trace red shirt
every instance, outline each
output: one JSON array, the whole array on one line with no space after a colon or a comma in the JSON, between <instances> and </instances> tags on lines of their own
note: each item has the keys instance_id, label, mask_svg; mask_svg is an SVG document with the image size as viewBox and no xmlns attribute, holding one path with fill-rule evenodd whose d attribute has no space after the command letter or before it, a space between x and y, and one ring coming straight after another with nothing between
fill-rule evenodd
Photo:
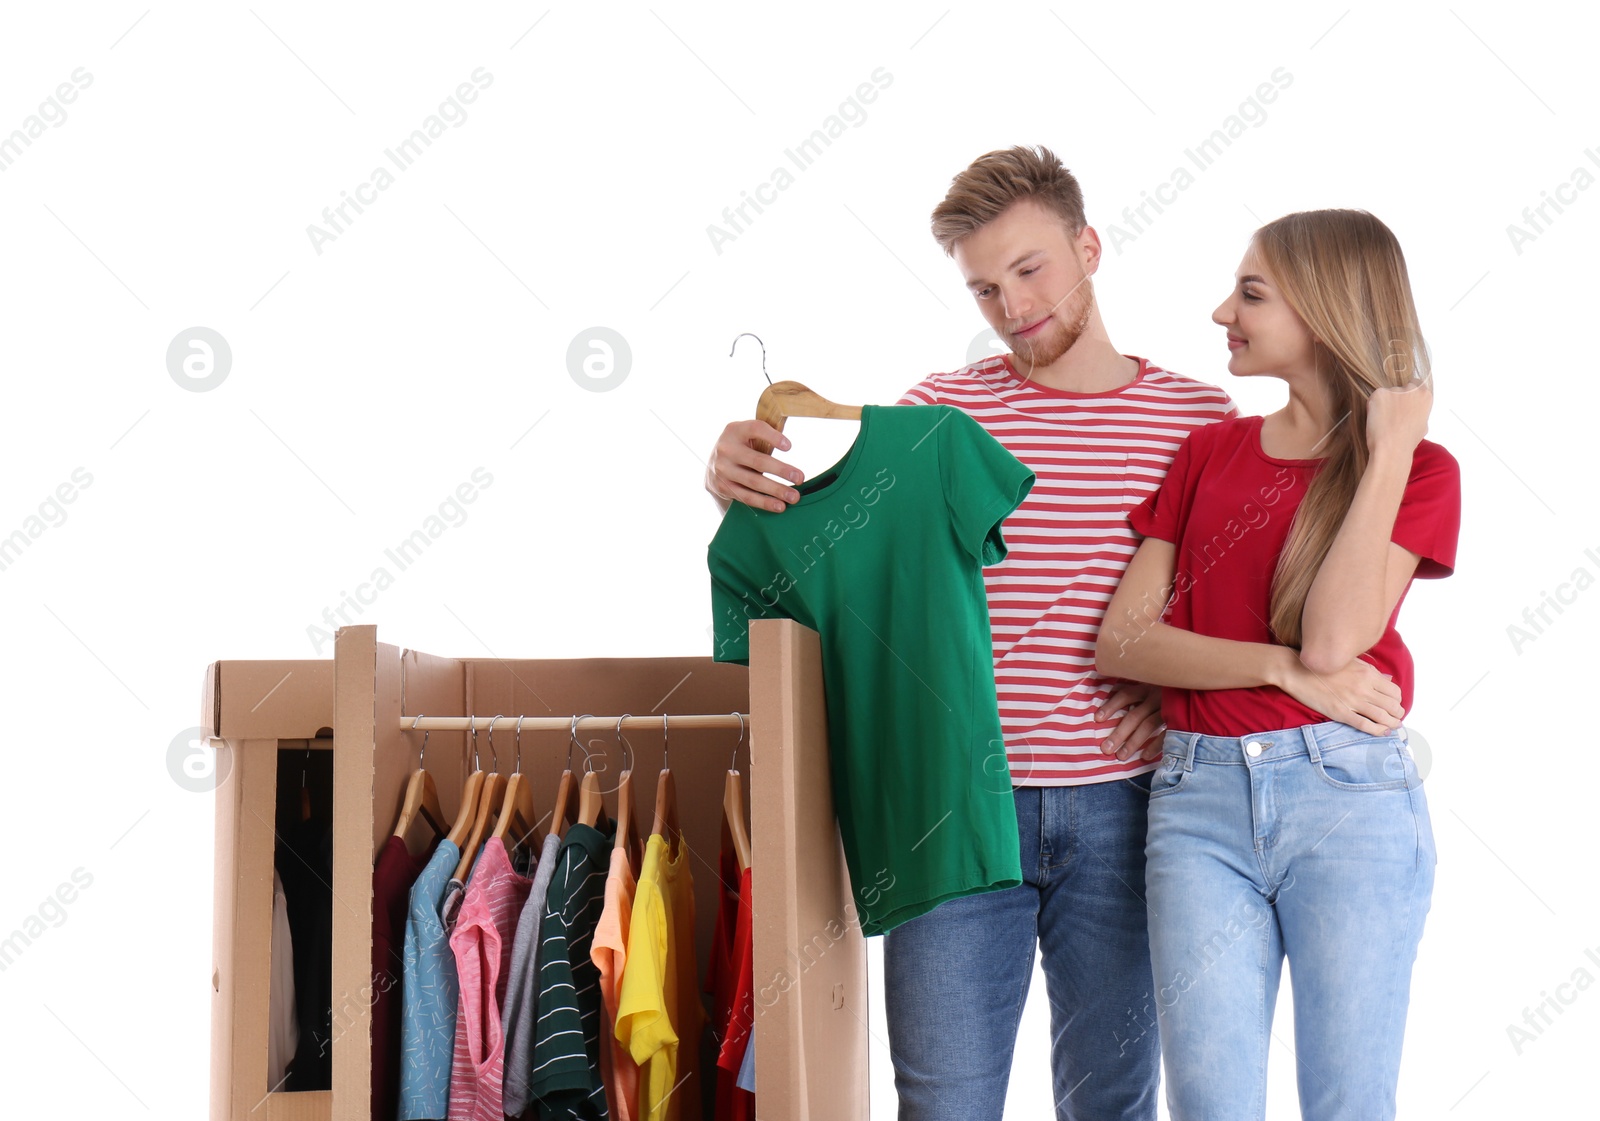
<instances>
[{"instance_id":1,"label":"red shirt","mask_svg":"<svg viewBox=\"0 0 1600 1121\"><path fill-rule=\"evenodd\" d=\"M718 919L718 934L726 955L723 964L726 977L716 979L719 1024L722 1028L719 1049L714 1118L718 1121L755 1121L755 1095L738 1087L737 1079L746 1049L754 1039L753 1011L753 921L750 867L740 874L731 853L723 853L723 902ZM731 878L737 878L740 892L734 897L726 889ZM736 912L730 915L730 897ZM732 930L728 930L729 919L733 919Z\"/></svg>"},{"instance_id":2,"label":"red shirt","mask_svg":"<svg viewBox=\"0 0 1600 1121\"><path fill-rule=\"evenodd\" d=\"M1294 515L1322 460L1282 460L1265 455L1260 440L1261 416L1235 417L1195 429L1180 448L1159 490L1130 513L1130 524L1138 533L1172 542L1176 547L1174 592L1163 622L1206 636L1258 643L1276 643L1268 624L1272 578ZM1390 540L1422 557L1413 578L1442 578L1453 573L1460 519L1460 482L1458 461L1441 445L1425 439L1418 444ZM1249 688L1206 690L1163 688L1163 716L1170 729L1231 737L1322 722L1328 718L1271 685ZM1412 657L1394 626L1410 585L1408 581L1378 643L1360 656L1396 681L1405 711L1411 710L1414 675Z\"/></svg>"}]
</instances>

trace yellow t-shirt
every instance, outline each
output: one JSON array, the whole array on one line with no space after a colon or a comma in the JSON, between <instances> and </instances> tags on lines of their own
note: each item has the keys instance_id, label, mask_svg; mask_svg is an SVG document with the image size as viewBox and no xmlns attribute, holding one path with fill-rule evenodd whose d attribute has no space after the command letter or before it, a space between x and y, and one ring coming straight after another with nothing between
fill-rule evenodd
<instances>
[{"instance_id":1,"label":"yellow t-shirt","mask_svg":"<svg viewBox=\"0 0 1600 1121\"><path fill-rule=\"evenodd\" d=\"M699 1041L706 1019L697 984L693 887L686 846L680 844L676 859L669 857L665 840L657 833L648 839L635 895L615 1027L615 1038L626 1046L640 1068L637 1121L679 1121L681 1102L690 1102L689 1117L697 1115L701 1099L698 1072Z\"/></svg>"}]
</instances>

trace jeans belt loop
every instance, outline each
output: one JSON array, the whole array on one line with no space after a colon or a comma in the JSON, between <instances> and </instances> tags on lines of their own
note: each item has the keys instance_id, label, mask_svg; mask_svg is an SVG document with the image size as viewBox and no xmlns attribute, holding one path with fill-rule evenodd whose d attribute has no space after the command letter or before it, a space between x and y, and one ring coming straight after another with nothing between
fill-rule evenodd
<instances>
[{"instance_id":1,"label":"jeans belt loop","mask_svg":"<svg viewBox=\"0 0 1600 1121\"><path fill-rule=\"evenodd\" d=\"M1192 772L1197 741L1200 735L1199 731L1186 733L1185 746L1183 757L1184 764L1183 768L1185 772Z\"/></svg>"},{"instance_id":2,"label":"jeans belt loop","mask_svg":"<svg viewBox=\"0 0 1600 1121\"><path fill-rule=\"evenodd\" d=\"M1313 764L1319 763L1321 759L1321 753L1312 725L1307 724L1301 727L1302 736L1306 744L1310 759Z\"/></svg>"}]
</instances>

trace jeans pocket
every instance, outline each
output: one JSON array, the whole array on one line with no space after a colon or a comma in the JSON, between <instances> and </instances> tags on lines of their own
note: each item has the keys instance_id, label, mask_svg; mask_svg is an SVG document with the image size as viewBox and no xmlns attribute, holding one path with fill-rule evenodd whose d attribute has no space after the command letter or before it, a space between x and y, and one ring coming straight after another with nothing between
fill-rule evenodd
<instances>
[{"instance_id":1,"label":"jeans pocket","mask_svg":"<svg viewBox=\"0 0 1600 1121\"><path fill-rule=\"evenodd\" d=\"M1193 771L1185 769L1183 757L1176 755L1165 755L1162 766L1150 773L1149 796L1154 798L1169 794L1181 788L1187 781Z\"/></svg>"},{"instance_id":2,"label":"jeans pocket","mask_svg":"<svg viewBox=\"0 0 1600 1121\"><path fill-rule=\"evenodd\" d=\"M1320 779L1336 789L1359 792L1370 792L1406 789L1421 784L1418 772L1403 740L1389 735L1351 741L1321 751L1314 767Z\"/></svg>"}]
</instances>

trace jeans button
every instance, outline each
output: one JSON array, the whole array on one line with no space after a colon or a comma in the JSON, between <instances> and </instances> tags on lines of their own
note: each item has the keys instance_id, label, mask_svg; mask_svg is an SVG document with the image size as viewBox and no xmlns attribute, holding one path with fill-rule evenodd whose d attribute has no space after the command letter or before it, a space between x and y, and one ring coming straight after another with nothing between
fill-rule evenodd
<instances>
[{"instance_id":1,"label":"jeans button","mask_svg":"<svg viewBox=\"0 0 1600 1121\"><path fill-rule=\"evenodd\" d=\"M1256 757L1260 755L1263 749L1261 744L1257 741L1249 741L1245 746L1246 753L1252 757Z\"/></svg>"}]
</instances>

